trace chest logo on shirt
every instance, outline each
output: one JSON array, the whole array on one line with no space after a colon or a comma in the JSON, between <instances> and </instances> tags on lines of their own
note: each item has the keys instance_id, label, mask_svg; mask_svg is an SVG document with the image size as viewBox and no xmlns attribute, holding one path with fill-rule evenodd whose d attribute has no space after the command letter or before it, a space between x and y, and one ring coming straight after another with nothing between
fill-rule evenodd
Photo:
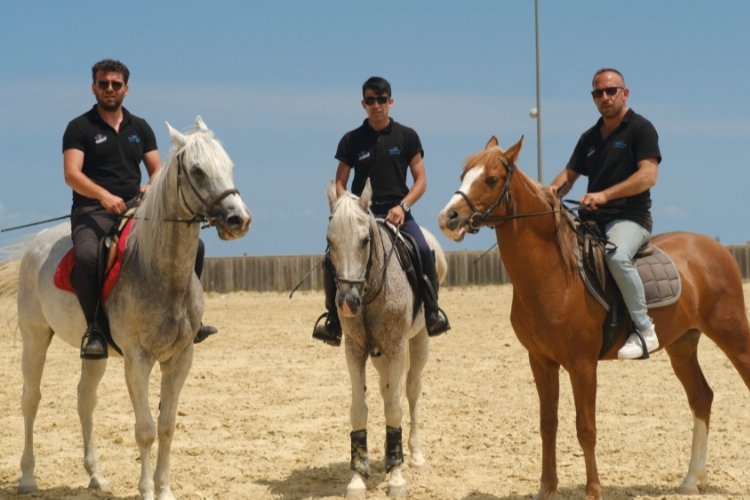
<instances>
[{"instance_id":1,"label":"chest logo on shirt","mask_svg":"<svg viewBox=\"0 0 750 500\"><path fill-rule=\"evenodd\" d=\"M364 151L359 153L357 158L359 162L360 161L363 161L369 158L371 154L369 151Z\"/></svg>"},{"instance_id":2,"label":"chest logo on shirt","mask_svg":"<svg viewBox=\"0 0 750 500\"><path fill-rule=\"evenodd\" d=\"M132 134L128 136L128 141L131 143L140 143L140 137L136 134Z\"/></svg>"},{"instance_id":3,"label":"chest logo on shirt","mask_svg":"<svg viewBox=\"0 0 750 500\"><path fill-rule=\"evenodd\" d=\"M396 156L401 154L401 150L398 146L394 146L388 149L389 154L392 155Z\"/></svg>"},{"instance_id":4,"label":"chest logo on shirt","mask_svg":"<svg viewBox=\"0 0 750 500\"><path fill-rule=\"evenodd\" d=\"M94 138L95 144L101 144L107 141L107 136L103 134L97 134Z\"/></svg>"},{"instance_id":5,"label":"chest logo on shirt","mask_svg":"<svg viewBox=\"0 0 750 500\"><path fill-rule=\"evenodd\" d=\"M627 145L627 144L624 140L620 139L614 142L613 147L617 149L626 149Z\"/></svg>"}]
</instances>

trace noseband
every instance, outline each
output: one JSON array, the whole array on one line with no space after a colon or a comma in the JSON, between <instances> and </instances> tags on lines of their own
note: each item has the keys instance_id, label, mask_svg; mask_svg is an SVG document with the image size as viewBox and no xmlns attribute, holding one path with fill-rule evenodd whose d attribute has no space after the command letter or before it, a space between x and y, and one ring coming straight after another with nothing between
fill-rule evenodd
<instances>
[{"instance_id":1,"label":"noseband","mask_svg":"<svg viewBox=\"0 0 750 500\"><path fill-rule=\"evenodd\" d=\"M483 225L491 226L513 217L514 216L493 216L492 213L503 203L507 203L511 200L510 187L511 179L516 167L513 163L509 163L503 158L500 159L507 170L506 180L503 189L497 199L482 212L478 211L475 206L466 194L460 190L454 192L461 196L465 201L472 212L465 222L469 233L474 234L478 232Z\"/></svg>"},{"instance_id":2,"label":"noseband","mask_svg":"<svg viewBox=\"0 0 750 500\"><path fill-rule=\"evenodd\" d=\"M227 197L234 194L239 195L239 191L235 188L231 188L223 191L209 202L200 193L191 180L183 161L184 151L177 156L177 164L178 168L177 177L177 189L179 198L183 204L193 216L192 220L179 222L189 222L189 223L206 221L209 225L213 226L217 220L213 215L213 211L218 204ZM184 194L182 179L185 183L199 200L203 206L203 211L196 210L192 208Z\"/></svg>"}]
</instances>

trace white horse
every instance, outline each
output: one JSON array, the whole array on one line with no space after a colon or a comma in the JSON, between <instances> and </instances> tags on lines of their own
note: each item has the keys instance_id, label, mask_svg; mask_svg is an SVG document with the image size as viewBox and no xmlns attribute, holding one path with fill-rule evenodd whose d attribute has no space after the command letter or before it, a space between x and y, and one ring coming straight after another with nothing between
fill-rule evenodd
<instances>
[{"instance_id":1,"label":"white horse","mask_svg":"<svg viewBox=\"0 0 750 500\"><path fill-rule=\"evenodd\" d=\"M428 359L429 341L425 325L423 307L414 308L414 294L397 256L387 229L377 221L369 208L372 192L369 179L360 198L348 192L338 196L333 182L329 185L327 193L331 214L327 232L327 238L332 263L335 269L337 288L336 302L345 338L345 349L352 390L350 413L351 429L351 469L355 472L347 488L347 498L364 498L370 468L367 451L367 420L368 410L365 398L366 383L365 376L366 362L369 356L379 375L380 392L384 402L386 430L385 469L388 475L388 496L406 496L407 486L402 471L403 456L401 433L402 412L401 400L404 371L409 367L406 376L406 392L411 417L408 442L410 451L409 465L419 470L427 465L421 449L419 430L419 400L421 393L421 373ZM447 272L447 263L442 249L433 235L423 229L427 241L434 250L439 281L443 280Z\"/></svg>"},{"instance_id":2,"label":"white horse","mask_svg":"<svg viewBox=\"0 0 750 500\"><path fill-rule=\"evenodd\" d=\"M166 166L155 176L151 187L135 214L136 224L127 243L120 276L104 305L113 339L123 352L125 377L135 414L135 436L140 452L141 471L138 490L144 499L153 499L156 489L159 499L174 499L170 486L169 459L179 396L192 363L193 341L203 315L203 291L194 269L201 220L216 226L219 236L224 240L242 237L248 232L251 216L233 184L231 159L199 116L192 131L184 134L167 125L173 143ZM25 439L18 493L29 493L39 490L34 474L33 427L41 397L40 384L47 350L54 334L78 349L86 324L75 294L55 288L52 277L62 258L72 246L68 225L64 224L38 234L23 257L18 276L18 320L23 342L22 368L24 381L22 403L25 426ZM82 371L78 389L78 411L83 434L84 466L90 477L89 489L107 490L109 486L101 473L92 430L97 388L107 365L104 360L82 360ZM150 374L156 362L160 363L161 378L160 407L156 428L149 408L148 389ZM152 477L150 450L158 432L158 453Z\"/></svg>"}]
</instances>

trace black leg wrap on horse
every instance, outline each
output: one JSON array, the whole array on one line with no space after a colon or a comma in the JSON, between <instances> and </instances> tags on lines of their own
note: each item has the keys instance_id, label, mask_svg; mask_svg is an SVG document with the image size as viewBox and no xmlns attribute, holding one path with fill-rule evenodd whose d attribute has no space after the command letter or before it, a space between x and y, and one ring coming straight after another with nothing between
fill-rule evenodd
<instances>
[{"instance_id":1,"label":"black leg wrap on horse","mask_svg":"<svg viewBox=\"0 0 750 500\"><path fill-rule=\"evenodd\" d=\"M351 458L350 469L360 474L366 478L370 476L370 468L367 447L367 432L365 428L364 430L352 431L350 435L351 439Z\"/></svg>"},{"instance_id":2,"label":"black leg wrap on horse","mask_svg":"<svg viewBox=\"0 0 750 500\"><path fill-rule=\"evenodd\" d=\"M385 468L386 472L390 472L395 467L403 464L402 431L401 427L396 428L396 427L387 426L386 429Z\"/></svg>"}]
</instances>

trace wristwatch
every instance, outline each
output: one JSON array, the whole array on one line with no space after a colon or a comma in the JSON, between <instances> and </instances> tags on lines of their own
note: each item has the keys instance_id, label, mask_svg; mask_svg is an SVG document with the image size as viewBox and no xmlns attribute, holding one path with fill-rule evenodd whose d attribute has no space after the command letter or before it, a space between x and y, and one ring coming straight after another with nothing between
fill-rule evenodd
<instances>
[{"instance_id":1,"label":"wristwatch","mask_svg":"<svg viewBox=\"0 0 750 500\"><path fill-rule=\"evenodd\" d=\"M405 213L409 213L411 208L407 203L402 201L400 204L400 206L403 210Z\"/></svg>"}]
</instances>

